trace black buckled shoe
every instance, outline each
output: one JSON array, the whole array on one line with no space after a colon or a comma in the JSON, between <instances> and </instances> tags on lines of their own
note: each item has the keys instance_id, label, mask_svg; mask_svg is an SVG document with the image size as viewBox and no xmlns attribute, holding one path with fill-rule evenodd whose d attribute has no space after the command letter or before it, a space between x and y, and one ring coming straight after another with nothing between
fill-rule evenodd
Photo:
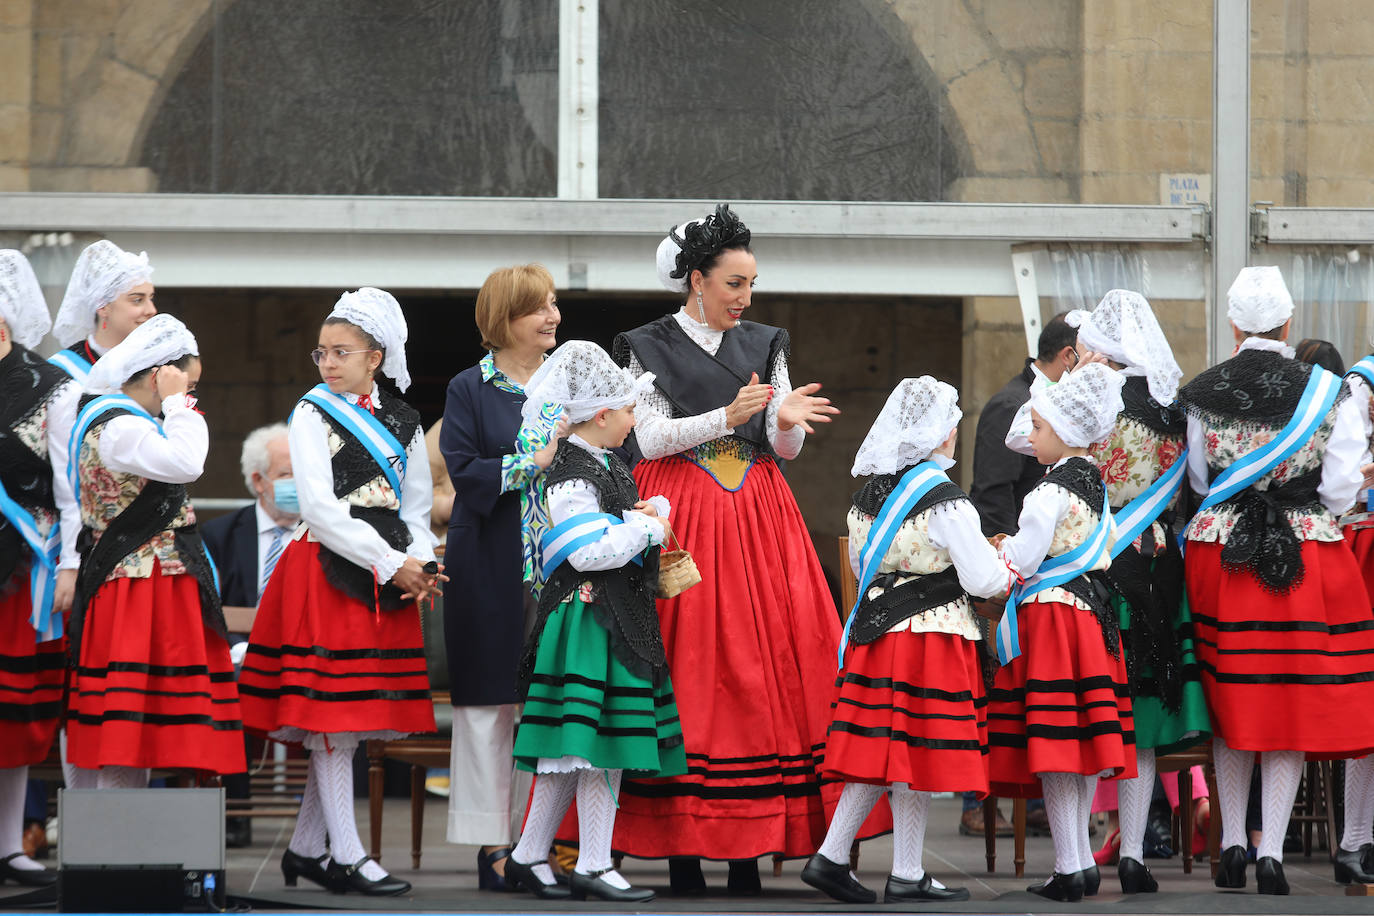
<instances>
[{"instance_id":1,"label":"black buckled shoe","mask_svg":"<svg viewBox=\"0 0 1374 916\"><path fill-rule=\"evenodd\" d=\"M1118 872L1123 894L1154 893L1158 891L1158 883L1148 868L1143 863L1132 858L1123 857L1118 864Z\"/></svg>"},{"instance_id":2,"label":"black buckled shoe","mask_svg":"<svg viewBox=\"0 0 1374 916\"><path fill-rule=\"evenodd\" d=\"M1366 844L1357 851L1348 851L1341 847L1337 848L1333 862L1335 881L1340 884L1374 884L1374 876L1367 871L1364 863L1371 850L1374 850L1374 844Z\"/></svg>"},{"instance_id":3,"label":"black buckled shoe","mask_svg":"<svg viewBox=\"0 0 1374 916\"><path fill-rule=\"evenodd\" d=\"M331 861L326 869L326 875L330 883L329 888L332 892L339 893L354 891L370 896L392 896L402 894L411 890L411 884L388 874L376 880L369 879L362 874L361 867L372 860L372 856L365 856L350 865L344 865L336 861Z\"/></svg>"},{"instance_id":4,"label":"black buckled shoe","mask_svg":"<svg viewBox=\"0 0 1374 916\"><path fill-rule=\"evenodd\" d=\"M1047 883L1029 886L1027 890L1031 893L1044 898L1064 902L1076 902L1082 899L1084 895L1084 879L1082 870L1066 875L1055 872Z\"/></svg>"},{"instance_id":5,"label":"black buckled shoe","mask_svg":"<svg viewBox=\"0 0 1374 916\"><path fill-rule=\"evenodd\" d=\"M847 865L837 864L818 853L811 856L801 873L802 881L841 902L869 904L877 902L877 894L865 887L854 878Z\"/></svg>"},{"instance_id":6,"label":"black buckled shoe","mask_svg":"<svg viewBox=\"0 0 1374 916\"><path fill-rule=\"evenodd\" d=\"M1088 897L1097 895L1100 886L1101 877L1099 867L1095 864L1081 871L1084 881L1084 896Z\"/></svg>"},{"instance_id":7,"label":"black buckled shoe","mask_svg":"<svg viewBox=\"0 0 1374 916\"><path fill-rule=\"evenodd\" d=\"M299 876L326 888L330 888L330 881L326 873L326 863L329 857L327 853L315 858L303 856L287 848L283 854L281 862L281 869L286 886L296 887Z\"/></svg>"},{"instance_id":8,"label":"black buckled shoe","mask_svg":"<svg viewBox=\"0 0 1374 916\"><path fill-rule=\"evenodd\" d=\"M1218 868L1214 881L1216 887L1226 889L1243 889L1246 885L1246 872L1247 858L1245 848L1238 845L1226 848L1221 854L1218 864Z\"/></svg>"},{"instance_id":9,"label":"black buckled shoe","mask_svg":"<svg viewBox=\"0 0 1374 916\"><path fill-rule=\"evenodd\" d=\"M615 869L603 869L586 875L576 871L570 874L570 888L571 898L575 900L584 900L590 898L611 902L634 902L639 903L651 901L655 898L655 893L652 889L631 887L622 889L615 887L603 880L601 876Z\"/></svg>"},{"instance_id":10,"label":"black buckled shoe","mask_svg":"<svg viewBox=\"0 0 1374 916\"><path fill-rule=\"evenodd\" d=\"M889 875L884 892L884 903L894 903L912 901L962 901L970 898L969 891L965 887L952 888L935 886L928 871L917 882Z\"/></svg>"},{"instance_id":11,"label":"black buckled shoe","mask_svg":"<svg viewBox=\"0 0 1374 916\"><path fill-rule=\"evenodd\" d=\"M1288 895L1290 890L1283 871L1282 863L1272 857L1266 856L1257 860L1256 867L1257 893L1261 894L1278 895Z\"/></svg>"},{"instance_id":12,"label":"black buckled shoe","mask_svg":"<svg viewBox=\"0 0 1374 916\"><path fill-rule=\"evenodd\" d=\"M513 855L507 858L504 871L507 884L528 891L541 899L569 899L571 895L569 887L558 883L546 884L534 873L532 865L521 863L515 860Z\"/></svg>"},{"instance_id":13,"label":"black buckled shoe","mask_svg":"<svg viewBox=\"0 0 1374 916\"><path fill-rule=\"evenodd\" d=\"M20 885L34 887L46 887L55 885L57 880L57 872L44 868L33 870L15 868L11 863L13 859L25 855L21 850L6 856L0 860L0 882L9 881Z\"/></svg>"}]
</instances>

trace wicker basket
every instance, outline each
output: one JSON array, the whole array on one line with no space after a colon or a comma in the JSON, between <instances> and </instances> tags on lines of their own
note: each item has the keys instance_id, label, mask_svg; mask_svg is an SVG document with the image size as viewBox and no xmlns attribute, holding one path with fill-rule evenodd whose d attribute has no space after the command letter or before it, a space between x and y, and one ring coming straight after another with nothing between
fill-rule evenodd
<instances>
[{"instance_id":1,"label":"wicker basket","mask_svg":"<svg viewBox=\"0 0 1374 916\"><path fill-rule=\"evenodd\" d=\"M658 598L665 599L673 598L702 581L698 568L688 551L683 550L674 533L670 542L676 548L662 551L659 564L659 577L656 594Z\"/></svg>"}]
</instances>

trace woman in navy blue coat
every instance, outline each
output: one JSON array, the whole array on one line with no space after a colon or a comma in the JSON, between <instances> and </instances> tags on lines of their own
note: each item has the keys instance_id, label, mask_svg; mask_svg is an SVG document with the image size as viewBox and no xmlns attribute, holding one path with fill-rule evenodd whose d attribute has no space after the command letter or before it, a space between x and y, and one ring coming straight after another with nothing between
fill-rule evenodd
<instances>
[{"instance_id":1,"label":"woman in navy blue coat","mask_svg":"<svg viewBox=\"0 0 1374 916\"><path fill-rule=\"evenodd\" d=\"M479 887L505 891L504 863L519 832L519 822L530 783L514 771L513 744L517 711L516 671L525 636L527 609L534 605L524 581L535 573L521 546L521 520L538 512L528 485L551 460L556 443L521 438L521 409L525 399L523 386L555 343L560 316L550 273L539 264L497 269L486 280L476 299L476 321L488 353L478 364L456 375L449 384L439 445L456 492L446 549L445 628L454 713L448 841L478 846ZM538 518L529 519L537 531Z\"/></svg>"}]
</instances>

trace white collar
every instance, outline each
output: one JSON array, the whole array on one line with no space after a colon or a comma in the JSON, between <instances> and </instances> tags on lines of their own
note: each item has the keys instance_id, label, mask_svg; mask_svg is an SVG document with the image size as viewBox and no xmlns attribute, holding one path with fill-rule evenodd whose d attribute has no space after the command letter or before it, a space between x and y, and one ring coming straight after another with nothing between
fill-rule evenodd
<instances>
[{"instance_id":1,"label":"white collar","mask_svg":"<svg viewBox=\"0 0 1374 916\"><path fill-rule=\"evenodd\" d=\"M1057 468L1073 458L1080 457L1096 465L1097 461L1090 455L1084 455L1082 456L1067 456L1062 458L1053 465L1051 469Z\"/></svg>"},{"instance_id":2,"label":"white collar","mask_svg":"<svg viewBox=\"0 0 1374 916\"><path fill-rule=\"evenodd\" d=\"M1245 339L1236 350L1237 353L1247 350L1257 350L1275 352L1287 358L1295 358L1295 349L1283 341L1251 336Z\"/></svg>"},{"instance_id":3,"label":"white collar","mask_svg":"<svg viewBox=\"0 0 1374 916\"><path fill-rule=\"evenodd\" d=\"M380 404L380 389L376 382L374 381L370 395L373 405L376 406ZM352 392L344 392L341 396L351 404L357 405L362 396Z\"/></svg>"},{"instance_id":4,"label":"white collar","mask_svg":"<svg viewBox=\"0 0 1374 916\"><path fill-rule=\"evenodd\" d=\"M722 336L725 332L700 321L691 315L685 307L673 313L674 317L687 333L695 339L715 340Z\"/></svg>"},{"instance_id":5,"label":"white collar","mask_svg":"<svg viewBox=\"0 0 1374 916\"><path fill-rule=\"evenodd\" d=\"M98 357L102 356L110 349L100 346L95 340L94 335L90 335L86 340L87 345L94 354Z\"/></svg>"},{"instance_id":6,"label":"white collar","mask_svg":"<svg viewBox=\"0 0 1374 916\"><path fill-rule=\"evenodd\" d=\"M1036 360L1031 360L1030 367L1035 377L1032 383L1033 385L1037 380L1047 385L1053 383L1045 373L1039 369Z\"/></svg>"},{"instance_id":7,"label":"white collar","mask_svg":"<svg viewBox=\"0 0 1374 916\"><path fill-rule=\"evenodd\" d=\"M603 456L609 453L608 449L602 448L594 445L588 442L577 434L573 433L568 436L568 441L573 444L596 456Z\"/></svg>"}]
</instances>

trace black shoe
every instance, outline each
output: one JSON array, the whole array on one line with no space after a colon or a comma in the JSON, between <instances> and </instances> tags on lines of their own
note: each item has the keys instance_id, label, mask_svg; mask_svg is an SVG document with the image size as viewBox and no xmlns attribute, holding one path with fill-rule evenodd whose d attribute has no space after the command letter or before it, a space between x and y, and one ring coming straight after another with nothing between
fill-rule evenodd
<instances>
[{"instance_id":1,"label":"black shoe","mask_svg":"<svg viewBox=\"0 0 1374 916\"><path fill-rule=\"evenodd\" d=\"M912 901L962 901L970 898L969 890L963 887L953 888L935 887L928 871L920 880L913 881L889 875L884 892L884 903L892 903Z\"/></svg>"},{"instance_id":2,"label":"black shoe","mask_svg":"<svg viewBox=\"0 0 1374 916\"><path fill-rule=\"evenodd\" d=\"M232 817L226 818L225 829L225 848L246 848L252 844L252 838L251 819L246 817Z\"/></svg>"},{"instance_id":3,"label":"black shoe","mask_svg":"<svg viewBox=\"0 0 1374 916\"><path fill-rule=\"evenodd\" d=\"M691 857L670 857L669 861L670 887L671 893L677 896L697 896L704 895L707 889L699 858Z\"/></svg>"},{"instance_id":4,"label":"black shoe","mask_svg":"<svg viewBox=\"0 0 1374 916\"><path fill-rule=\"evenodd\" d=\"M1333 861L1335 881L1340 884L1374 884L1374 876L1365 869L1364 861L1370 851L1374 849L1374 844L1366 844L1358 851L1352 852L1338 846Z\"/></svg>"},{"instance_id":5,"label":"black shoe","mask_svg":"<svg viewBox=\"0 0 1374 916\"><path fill-rule=\"evenodd\" d=\"M1143 857L1170 859L1175 852L1172 846L1172 812L1167 803L1163 801L1156 801L1150 806L1146 828L1143 835Z\"/></svg>"},{"instance_id":6,"label":"black shoe","mask_svg":"<svg viewBox=\"0 0 1374 916\"><path fill-rule=\"evenodd\" d=\"M761 894L761 884L757 859L730 860L728 864L728 871L727 892L732 896L757 896Z\"/></svg>"},{"instance_id":7,"label":"black shoe","mask_svg":"<svg viewBox=\"0 0 1374 916\"><path fill-rule=\"evenodd\" d=\"M479 847L477 858L477 872L479 880L479 889L501 892L506 892L514 890L505 880L502 874L498 874L493 867L496 862L509 857L512 851L511 847L503 846L484 854Z\"/></svg>"},{"instance_id":8,"label":"black shoe","mask_svg":"<svg viewBox=\"0 0 1374 916\"><path fill-rule=\"evenodd\" d=\"M589 874L583 874L575 871L570 874L570 891L572 900L584 900L589 897L610 902L647 902L655 899L655 893L652 889L631 887L626 889L617 888L602 880L601 876L614 869L605 869Z\"/></svg>"},{"instance_id":9,"label":"black shoe","mask_svg":"<svg viewBox=\"0 0 1374 916\"><path fill-rule=\"evenodd\" d=\"M411 884L388 874L376 880L366 878L361 871L362 866L372 860L372 856L365 856L349 866L332 860L326 868L326 875L330 883L329 889L336 893L344 893L354 891L370 896L392 896L402 894L411 890Z\"/></svg>"},{"instance_id":10,"label":"black shoe","mask_svg":"<svg viewBox=\"0 0 1374 916\"><path fill-rule=\"evenodd\" d=\"M283 854L281 868L286 886L296 887L298 877L303 877L325 888L330 888L330 880L326 872L327 853L316 858L303 856L287 848Z\"/></svg>"},{"instance_id":11,"label":"black shoe","mask_svg":"<svg viewBox=\"0 0 1374 916\"><path fill-rule=\"evenodd\" d=\"M1123 894L1154 893L1158 891L1158 884L1147 867L1143 863L1132 858L1123 857L1118 864L1118 872Z\"/></svg>"},{"instance_id":12,"label":"black shoe","mask_svg":"<svg viewBox=\"0 0 1374 916\"><path fill-rule=\"evenodd\" d=\"M1094 865L1081 871L1084 881L1084 896L1096 896L1100 887L1100 871L1097 865Z\"/></svg>"},{"instance_id":13,"label":"black shoe","mask_svg":"<svg viewBox=\"0 0 1374 916\"><path fill-rule=\"evenodd\" d=\"M1218 864L1218 868L1214 881L1216 887L1226 889L1240 889L1246 887L1246 868L1247 860L1246 851L1242 846L1237 845L1229 847L1222 852Z\"/></svg>"},{"instance_id":14,"label":"black shoe","mask_svg":"<svg viewBox=\"0 0 1374 916\"><path fill-rule=\"evenodd\" d=\"M569 899L571 895L569 887L558 883L546 884L534 873L532 865L520 863L511 856L506 860L505 871L506 882L512 889L521 888L533 894L538 898L547 900L558 899Z\"/></svg>"},{"instance_id":15,"label":"black shoe","mask_svg":"<svg viewBox=\"0 0 1374 916\"><path fill-rule=\"evenodd\" d=\"M801 873L801 878L803 882L842 902L868 904L875 903L877 898L876 893L863 886L852 875L847 865L836 864L818 853L811 856Z\"/></svg>"},{"instance_id":16,"label":"black shoe","mask_svg":"<svg viewBox=\"0 0 1374 916\"><path fill-rule=\"evenodd\" d=\"M55 885L57 880L57 872L43 868L36 870L29 870L16 868L10 864L12 860L25 854L21 851L6 856L0 860L0 883L11 881L20 885L35 887L45 887Z\"/></svg>"},{"instance_id":17,"label":"black shoe","mask_svg":"<svg viewBox=\"0 0 1374 916\"><path fill-rule=\"evenodd\" d=\"M1282 863L1272 857L1266 856L1257 860L1256 867L1257 893L1261 894L1278 895L1289 895L1289 886L1283 873Z\"/></svg>"},{"instance_id":18,"label":"black shoe","mask_svg":"<svg viewBox=\"0 0 1374 916\"><path fill-rule=\"evenodd\" d=\"M1027 888L1030 893L1052 900L1066 902L1076 902L1082 899L1084 895L1084 885L1083 872L1079 871L1066 875L1055 872L1047 883L1034 885Z\"/></svg>"}]
</instances>

